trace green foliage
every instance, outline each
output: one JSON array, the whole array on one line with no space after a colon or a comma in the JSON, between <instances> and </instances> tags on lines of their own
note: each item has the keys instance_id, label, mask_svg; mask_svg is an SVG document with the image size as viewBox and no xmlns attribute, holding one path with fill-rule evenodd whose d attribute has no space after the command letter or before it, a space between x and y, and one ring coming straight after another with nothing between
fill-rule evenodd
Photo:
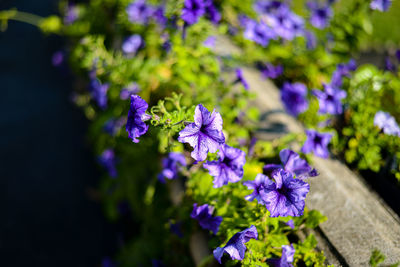
<instances>
[{"instance_id":1,"label":"green foliage","mask_svg":"<svg viewBox=\"0 0 400 267\"><path fill-rule=\"evenodd\" d=\"M378 250L374 249L371 255L369 262L370 266L375 267L376 267L385 260L385 256Z\"/></svg>"}]
</instances>

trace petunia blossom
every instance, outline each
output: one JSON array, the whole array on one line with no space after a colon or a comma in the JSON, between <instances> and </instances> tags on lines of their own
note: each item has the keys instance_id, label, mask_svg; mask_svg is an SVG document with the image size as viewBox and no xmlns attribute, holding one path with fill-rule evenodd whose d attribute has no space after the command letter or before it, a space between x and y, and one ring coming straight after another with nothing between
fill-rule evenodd
<instances>
[{"instance_id":1,"label":"petunia blossom","mask_svg":"<svg viewBox=\"0 0 400 267\"><path fill-rule=\"evenodd\" d=\"M267 259L267 262L270 266L275 267L292 267L294 266L290 263L293 263L295 250L292 244L290 245L283 245L282 248L282 255L280 259Z\"/></svg>"},{"instance_id":2,"label":"petunia blossom","mask_svg":"<svg viewBox=\"0 0 400 267\"><path fill-rule=\"evenodd\" d=\"M333 72L331 80L331 86L339 88L342 86L343 81L343 77L350 77L351 72L355 70L356 70L357 66L355 61L356 60L352 59L346 64L342 63L338 64L336 70Z\"/></svg>"},{"instance_id":3,"label":"petunia blossom","mask_svg":"<svg viewBox=\"0 0 400 267\"><path fill-rule=\"evenodd\" d=\"M244 22L245 28L244 37L264 47L266 47L271 39L276 39L276 35L272 28L263 22L257 22L253 20L249 19L245 19Z\"/></svg>"},{"instance_id":4,"label":"petunia blossom","mask_svg":"<svg viewBox=\"0 0 400 267\"><path fill-rule=\"evenodd\" d=\"M221 265L221 259L224 253L226 253L230 255L231 259L242 260L244 259L246 249L245 243L246 243L252 239L258 239L258 233L256 228L253 224L251 227L235 234L227 243L224 247L219 247L214 250L213 253L214 256Z\"/></svg>"},{"instance_id":5,"label":"petunia blossom","mask_svg":"<svg viewBox=\"0 0 400 267\"><path fill-rule=\"evenodd\" d=\"M236 74L236 78L237 78L235 82L235 83L237 82L241 83L246 90L250 89L249 88L249 86L246 80L243 75L242 70L239 68L238 68L235 70Z\"/></svg>"},{"instance_id":6,"label":"petunia blossom","mask_svg":"<svg viewBox=\"0 0 400 267\"><path fill-rule=\"evenodd\" d=\"M137 34L134 34L126 39L123 43L122 46L122 50L125 54L130 55L132 55L136 53L139 49L139 48L143 46L143 41L141 36Z\"/></svg>"},{"instance_id":7,"label":"petunia blossom","mask_svg":"<svg viewBox=\"0 0 400 267\"><path fill-rule=\"evenodd\" d=\"M219 159L216 161L208 161L203 165L209 172L215 178L213 182L215 188L221 187L229 182L235 183L241 180L243 176L243 167L246 161L245 156L245 152L239 149L231 147L225 144L220 147L220 150L218 151Z\"/></svg>"},{"instance_id":8,"label":"petunia blossom","mask_svg":"<svg viewBox=\"0 0 400 267\"><path fill-rule=\"evenodd\" d=\"M186 126L179 134L178 141L182 143L189 143L193 148L191 155L196 161L202 161L207 159L207 152L214 153L218 150L219 146L225 143L225 139L224 135L222 131L222 118L220 114L214 110L211 114L203 105L199 104L195 109L194 122Z\"/></svg>"},{"instance_id":9,"label":"petunia blossom","mask_svg":"<svg viewBox=\"0 0 400 267\"><path fill-rule=\"evenodd\" d=\"M122 89L120 93L120 99L125 100L126 100L131 97L130 96L139 92L140 90L139 86L135 83L134 82L130 84Z\"/></svg>"},{"instance_id":10,"label":"petunia blossom","mask_svg":"<svg viewBox=\"0 0 400 267\"><path fill-rule=\"evenodd\" d=\"M116 163L116 159L115 154L113 150L109 148L109 149L104 150L100 156L99 155L98 160L99 164L103 166L107 171L109 175L113 178L117 177Z\"/></svg>"},{"instance_id":11,"label":"petunia blossom","mask_svg":"<svg viewBox=\"0 0 400 267\"><path fill-rule=\"evenodd\" d=\"M222 217L220 216L212 216L213 210L214 212L214 207L207 204L202 205L200 206L199 207L197 203L193 203L193 210L191 214L191 218L196 219L199 223L202 228L208 230L212 231L215 235L218 231L220 225L222 221Z\"/></svg>"},{"instance_id":12,"label":"petunia blossom","mask_svg":"<svg viewBox=\"0 0 400 267\"><path fill-rule=\"evenodd\" d=\"M300 156L295 152L289 149L282 149L279 154L281 161L283 165L283 169L288 172L289 172L293 175L298 179L305 179L309 177L317 176L318 175L317 171L310 166L305 159L300 158ZM282 168L282 165L274 164L268 164L264 166L264 171L271 172L278 169Z\"/></svg>"},{"instance_id":13,"label":"petunia blossom","mask_svg":"<svg viewBox=\"0 0 400 267\"><path fill-rule=\"evenodd\" d=\"M389 113L383 111L379 111L375 114L374 119L374 125L378 127L386 134L391 135L400 136L400 129L394 117L389 114Z\"/></svg>"},{"instance_id":14,"label":"petunia blossom","mask_svg":"<svg viewBox=\"0 0 400 267\"><path fill-rule=\"evenodd\" d=\"M314 130L306 130L307 139L304 144L301 150L304 153L314 153L314 155L323 158L327 158L329 157L328 144L329 144L332 137L332 134L328 133L320 133Z\"/></svg>"},{"instance_id":15,"label":"petunia blossom","mask_svg":"<svg viewBox=\"0 0 400 267\"><path fill-rule=\"evenodd\" d=\"M102 84L97 78L95 78L91 80L89 86L89 90L93 99L94 99L99 107L104 110L107 106L107 100L108 100L107 96L107 92L109 88L109 84L107 83Z\"/></svg>"},{"instance_id":16,"label":"petunia blossom","mask_svg":"<svg viewBox=\"0 0 400 267\"><path fill-rule=\"evenodd\" d=\"M290 84L292 83L285 82L282 88L281 93L281 99L285 107L289 114L296 116L303 112L307 110L308 106L308 102L306 98L307 94L307 88L304 84L300 83L296 83Z\"/></svg>"},{"instance_id":17,"label":"petunia blossom","mask_svg":"<svg viewBox=\"0 0 400 267\"><path fill-rule=\"evenodd\" d=\"M331 18L333 14L331 6L328 4L324 5L320 5L316 2L312 1L307 3L307 7L311 10L311 15L310 22L312 26L319 29L323 29L328 26L330 18Z\"/></svg>"},{"instance_id":18,"label":"petunia blossom","mask_svg":"<svg viewBox=\"0 0 400 267\"><path fill-rule=\"evenodd\" d=\"M312 90L313 94L318 98L319 104L319 113L322 114L327 114L338 115L343 113L343 105L341 101L341 100L347 96L347 93L343 90L334 87L330 84L323 84L324 88L324 91L318 90Z\"/></svg>"},{"instance_id":19,"label":"petunia blossom","mask_svg":"<svg viewBox=\"0 0 400 267\"><path fill-rule=\"evenodd\" d=\"M246 196L245 199L248 201L252 201L255 199L261 204L265 204L262 199L260 193L264 188L264 186L267 180L269 179L268 176L267 176L263 174L257 174L257 175L254 181L247 181L243 182L243 186L244 185L250 190L254 190L251 194Z\"/></svg>"},{"instance_id":20,"label":"petunia blossom","mask_svg":"<svg viewBox=\"0 0 400 267\"><path fill-rule=\"evenodd\" d=\"M173 179L177 178L179 169L182 166L186 166L186 160L183 154L175 152L170 152L167 157L162 159L162 165L163 169L161 173L158 175L158 179L162 182L165 183L165 179Z\"/></svg>"},{"instance_id":21,"label":"petunia blossom","mask_svg":"<svg viewBox=\"0 0 400 267\"><path fill-rule=\"evenodd\" d=\"M154 13L154 7L151 6L146 3L146 0L137 0L129 5L126 9L126 12L128 16L128 20L133 23L142 24L147 24L152 17Z\"/></svg>"},{"instance_id":22,"label":"petunia blossom","mask_svg":"<svg viewBox=\"0 0 400 267\"><path fill-rule=\"evenodd\" d=\"M204 1L205 0L185 0L184 3L184 8L182 9L182 13L181 18L189 25L191 25L197 23L200 17L204 15L206 11L206 7Z\"/></svg>"},{"instance_id":23,"label":"petunia blossom","mask_svg":"<svg viewBox=\"0 0 400 267\"><path fill-rule=\"evenodd\" d=\"M374 10L378 10L382 12L384 12L388 10L391 5L392 1L390 0L372 0L370 3L370 8Z\"/></svg>"},{"instance_id":24,"label":"petunia blossom","mask_svg":"<svg viewBox=\"0 0 400 267\"><path fill-rule=\"evenodd\" d=\"M260 191L260 195L271 217L301 216L303 214L305 205L305 199L310 187L307 183L299 179L293 178L292 174L281 169L273 172L272 177L274 181L268 179L265 182L263 190Z\"/></svg>"},{"instance_id":25,"label":"petunia blossom","mask_svg":"<svg viewBox=\"0 0 400 267\"><path fill-rule=\"evenodd\" d=\"M129 138L131 138L133 142L138 143L139 141L137 138L146 133L148 129L148 125L146 125L144 121L150 119L150 116L145 113L148 107L147 102L137 95L131 95L131 100L126 127L126 131L128 132Z\"/></svg>"},{"instance_id":26,"label":"petunia blossom","mask_svg":"<svg viewBox=\"0 0 400 267\"><path fill-rule=\"evenodd\" d=\"M261 67L261 71L263 76L266 78L276 79L278 77L283 74L283 66L281 65L280 64L275 66L270 63L266 63L265 65Z\"/></svg>"}]
</instances>

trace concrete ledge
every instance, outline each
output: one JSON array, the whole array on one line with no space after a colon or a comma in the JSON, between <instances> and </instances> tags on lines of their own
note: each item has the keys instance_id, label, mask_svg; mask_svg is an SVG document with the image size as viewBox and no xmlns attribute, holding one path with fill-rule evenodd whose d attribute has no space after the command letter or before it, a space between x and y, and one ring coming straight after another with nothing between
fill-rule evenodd
<instances>
[{"instance_id":1,"label":"concrete ledge","mask_svg":"<svg viewBox=\"0 0 400 267\"><path fill-rule=\"evenodd\" d=\"M400 221L398 217L375 193L370 190L363 180L346 167L343 163L333 159L322 159L314 157L313 166L320 172L320 176L310 179L311 190L306 202L308 208L320 210L329 220L320 226L320 232L317 236L321 243L320 248L326 250L328 263L340 266L368 266L369 259L373 249L379 249L386 257L384 264L393 264L400 261ZM243 73L250 86L250 90L258 94L255 104L260 108L262 116L259 132L257 134L259 138L269 140L276 138L290 132L304 132L304 128L296 119L285 113L280 97L279 91L272 82L261 78L261 73L253 68L243 68ZM233 53L240 53L240 50L225 38L218 38L216 52L222 56L228 56Z\"/></svg>"}]
</instances>

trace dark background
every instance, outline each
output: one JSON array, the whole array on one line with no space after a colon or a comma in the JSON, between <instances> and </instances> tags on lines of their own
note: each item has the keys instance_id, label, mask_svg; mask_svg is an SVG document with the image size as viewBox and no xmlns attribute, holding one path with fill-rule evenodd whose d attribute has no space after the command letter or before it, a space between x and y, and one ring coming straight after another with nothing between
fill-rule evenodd
<instances>
[{"instance_id":1,"label":"dark background","mask_svg":"<svg viewBox=\"0 0 400 267\"><path fill-rule=\"evenodd\" d=\"M91 188L95 188L100 178L100 174L85 136L87 124L82 112L70 102L72 83L71 78L51 65L51 55L63 47L63 40L56 36L44 36L36 27L19 22L11 21L6 32L0 32L0 182L0 266L99 266L103 257L110 256L115 252L116 240L116 230L107 222L102 213L100 204L90 201L88 192ZM19 10L45 16L58 13L58 0L28 0L22 1L0 0L0 10L15 7Z\"/></svg>"}]
</instances>

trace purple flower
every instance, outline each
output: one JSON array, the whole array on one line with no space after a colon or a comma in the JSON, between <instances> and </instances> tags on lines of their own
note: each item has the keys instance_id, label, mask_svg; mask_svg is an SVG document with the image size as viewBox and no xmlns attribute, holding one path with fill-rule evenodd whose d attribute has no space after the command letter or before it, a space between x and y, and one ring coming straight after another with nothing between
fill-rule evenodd
<instances>
[{"instance_id":1,"label":"purple flower","mask_svg":"<svg viewBox=\"0 0 400 267\"><path fill-rule=\"evenodd\" d=\"M396 67L392 62L390 58L391 57L386 57L385 60L385 70L393 72L396 72L397 68Z\"/></svg>"},{"instance_id":2,"label":"purple flower","mask_svg":"<svg viewBox=\"0 0 400 267\"><path fill-rule=\"evenodd\" d=\"M78 18L79 16L78 9L74 4L70 4L70 2L67 6L65 13L64 19L64 24L69 25L73 24Z\"/></svg>"},{"instance_id":3,"label":"purple flower","mask_svg":"<svg viewBox=\"0 0 400 267\"><path fill-rule=\"evenodd\" d=\"M225 143L225 139L224 135L222 131L222 118L220 114L213 109L212 115L203 105L199 104L195 110L194 120L195 122L188 125L179 133L178 141L182 143L189 143L193 148L191 155L196 161L202 161L206 159L208 152L214 153L218 150L219 146Z\"/></svg>"},{"instance_id":4,"label":"purple flower","mask_svg":"<svg viewBox=\"0 0 400 267\"><path fill-rule=\"evenodd\" d=\"M398 61L400 62L400 49L398 49L397 51L396 49L395 55Z\"/></svg>"},{"instance_id":5,"label":"purple flower","mask_svg":"<svg viewBox=\"0 0 400 267\"><path fill-rule=\"evenodd\" d=\"M186 166L186 160L183 154L174 152L170 152L167 157L162 160L162 164L163 168L162 172L159 174L158 178L161 182L165 183L165 178L168 179L174 179L178 177L178 173L180 166Z\"/></svg>"},{"instance_id":6,"label":"purple flower","mask_svg":"<svg viewBox=\"0 0 400 267\"><path fill-rule=\"evenodd\" d=\"M235 82L235 83L239 82L243 85L246 90L250 89L249 88L249 86L246 80L243 76L242 70L239 68L238 68L235 70L237 79Z\"/></svg>"},{"instance_id":7,"label":"purple flower","mask_svg":"<svg viewBox=\"0 0 400 267\"><path fill-rule=\"evenodd\" d=\"M123 43L122 46L122 51L126 54L131 54L129 55L135 54L138 50L143 44L143 41L141 36L137 34L134 34L126 39Z\"/></svg>"},{"instance_id":8,"label":"purple flower","mask_svg":"<svg viewBox=\"0 0 400 267\"><path fill-rule=\"evenodd\" d=\"M260 193L264 188L264 186L267 180L269 179L268 176L267 176L263 174L257 174L257 175L254 181L247 181L243 182L243 185L247 187L250 190L254 190L251 194L246 196L245 199L248 201L252 201L255 199L261 204L265 204L262 199Z\"/></svg>"},{"instance_id":9,"label":"purple flower","mask_svg":"<svg viewBox=\"0 0 400 267\"><path fill-rule=\"evenodd\" d=\"M62 63L63 65L65 58L65 53L62 51L58 51L54 53L52 57L52 65L56 67L61 66Z\"/></svg>"},{"instance_id":10,"label":"purple flower","mask_svg":"<svg viewBox=\"0 0 400 267\"><path fill-rule=\"evenodd\" d=\"M127 100L133 94L135 94L139 92L140 91L139 86L135 83L131 83L126 87L121 90L120 95L120 99L125 100Z\"/></svg>"},{"instance_id":11,"label":"purple flower","mask_svg":"<svg viewBox=\"0 0 400 267\"><path fill-rule=\"evenodd\" d=\"M318 175L317 171L310 166L305 159L300 158L300 156L295 152L289 149L282 149L279 154L282 164L285 171L289 172L298 179L305 179L309 177L313 177ZM282 168L282 165L272 164L268 164L264 166L264 171L271 172L276 170Z\"/></svg>"},{"instance_id":12,"label":"purple flower","mask_svg":"<svg viewBox=\"0 0 400 267\"><path fill-rule=\"evenodd\" d=\"M283 74L283 66L279 64L280 65L275 66L269 63L266 63L264 67L262 69L262 75L266 78L276 79L279 76Z\"/></svg>"},{"instance_id":13,"label":"purple flower","mask_svg":"<svg viewBox=\"0 0 400 267\"><path fill-rule=\"evenodd\" d=\"M310 50L311 50L315 49L317 45L317 41L316 37L314 33L310 31L305 31L306 44L306 48Z\"/></svg>"},{"instance_id":14,"label":"purple flower","mask_svg":"<svg viewBox=\"0 0 400 267\"><path fill-rule=\"evenodd\" d=\"M146 4L146 0L138 0L130 4L126 9L126 11L128 15L128 20L133 23L143 24L147 24L152 17L154 13L154 8L151 6Z\"/></svg>"},{"instance_id":15,"label":"purple flower","mask_svg":"<svg viewBox=\"0 0 400 267\"><path fill-rule=\"evenodd\" d=\"M245 26L244 38L251 40L260 45L264 47L268 45L270 40L276 38L276 34L274 33L273 29L268 26L263 22L261 22L257 23L256 21L249 19L244 20Z\"/></svg>"},{"instance_id":16,"label":"purple flower","mask_svg":"<svg viewBox=\"0 0 400 267\"><path fill-rule=\"evenodd\" d=\"M289 114L296 116L301 113L308 109L308 102L306 98L307 94L307 89L305 85L301 83L295 83L291 84L287 82L285 82L281 91L281 99L285 107Z\"/></svg>"},{"instance_id":17,"label":"purple flower","mask_svg":"<svg viewBox=\"0 0 400 267\"><path fill-rule=\"evenodd\" d=\"M203 43L204 46L209 48L211 49L215 47L216 39L216 37L214 36L209 36Z\"/></svg>"},{"instance_id":18,"label":"purple flower","mask_svg":"<svg viewBox=\"0 0 400 267\"><path fill-rule=\"evenodd\" d=\"M279 1L263 0L259 0L261 1L257 1L254 5L254 9L257 13L261 15L265 14L269 15L267 14L275 13L278 9L283 8L288 8L287 4Z\"/></svg>"},{"instance_id":19,"label":"purple flower","mask_svg":"<svg viewBox=\"0 0 400 267\"><path fill-rule=\"evenodd\" d=\"M173 223L170 220L170 231L174 234L178 236L179 238L183 238L183 234L181 228L182 224L181 222Z\"/></svg>"},{"instance_id":20,"label":"purple flower","mask_svg":"<svg viewBox=\"0 0 400 267\"><path fill-rule=\"evenodd\" d=\"M275 267L293 267L293 265L291 264L293 261L295 250L293 246L294 245L283 245L282 248L282 255L280 259L268 259L267 262L270 266Z\"/></svg>"},{"instance_id":21,"label":"purple flower","mask_svg":"<svg viewBox=\"0 0 400 267\"><path fill-rule=\"evenodd\" d=\"M307 6L311 11L311 16L310 21L311 25L319 29L323 29L328 25L329 21L333 14L332 10L329 4L324 6L320 6L317 2L309 2L308 1Z\"/></svg>"},{"instance_id":22,"label":"purple flower","mask_svg":"<svg viewBox=\"0 0 400 267\"><path fill-rule=\"evenodd\" d=\"M387 11L391 5L391 0L372 0L370 4L370 8L374 10L378 10L382 12Z\"/></svg>"},{"instance_id":23,"label":"purple flower","mask_svg":"<svg viewBox=\"0 0 400 267\"><path fill-rule=\"evenodd\" d=\"M148 107L147 102L137 95L131 95L131 100L126 127L126 131L128 132L129 138L131 138L133 142L138 143L139 141L137 138L146 133L148 129L148 125L145 124L144 121L150 119L150 116L145 113Z\"/></svg>"},{"instance_id":24,"label":"purple flower","mask_svg":"<svg viewBox=\"0 0 400 267\"><path fill-rule=\"evenodd\" d=\"M256 228L253 224L251 227L235 234L226 244L224 247L220 247L216 248L213 252L214 256L218 261L221 265L221 259L223 255L225 252L229 254L231 258L231 259L242 260L244 259L246 248L245 243L246 243L251 239L258 239L258 233Z\"/></svg>"},{"instance_id":25,"label":"purple flower","mask_svg":"<svg viewBox=\"0 0 400 267\"><path fill-rule=\"evenodd\" d=\"M209 172L215 178L213 182L215 188L221 187L229 182L235 183L242 179L243 175L243 167L246 161L245 156L245 152L239 149L231 147L225 144L220 147L220 149L218 152L219 157L218 161L208 161L203 165Z\"/></svg>"},{"instance_id":26,"label":"purple flower","mask_svg":"<svg viewBox=\"0 0 400 267\"><path fill-rule=\"evenodd\" d=\"M332 134L328 133L320 133L314 130L306 130L307 139L304 144L301 150L305 154L313 152L315 156L317 156L323 158L328 158L329 154L328 148L327 147L332 137Z\"/></svg>"},{"instance_id":27,"label":"purple flower","mask_svg":"<svg viewBox=\"0 0 400 267\"><path fill-rule=\"evenodd\" d=\"M374 121L374 125L378 127L386 134L391 135L400 136L400 129L393 116L386 112L380 111L379 111L375 114Z\"/></svg>"},{"instance_id":28,"label":"purple flower","mask_svg":"<svg viewBox=\"0 0 400 267\"><path fill-rule=\"evenodd\" d=\"M206 204L199 206L195 202L193 205L193 210L191 214L191 218L196 219L199 223L202 228L205 229L212 231L215 235L218 231L220 225L222 221L222 217L221 216L217 216L213 217L212 214L215 208Z\"/></svg>"},{"instance_id":29,"label":"purple flower","mask_svg":"<svg viewBox=\"0 0 400 267\"><path fill-rule=\"evenodd\" d=\"M108 83L102 84L101 83L98 79L95 78L91 80L89 86L89 90L93 99L97 102L97 104L100 108L104 110L107 106L107 92L109 88L109 84Z\"/></svg>"},{"instance_id":30,"label":"purple flower","mask_svg":"<svg viewBox=\"0 0 400 267\"><path fill-rule=\"evenodd\" d=\"M114 118L110 119L105 123L103 128L105 132L113 136L115 136L126 122L126 120L125 118L121 118L117 119Z\"/></svg>"},{"instance_id":31,"label":"purple flower","mask_svg":"<svg viewBox=\"0 0 400 267\"><path fill-rule=\"evenodd\" d=\"M285 216L301 216L303 213L305 205L305 201L306 196L309 191L309 184L299 179L293 178L292 174L281 169L281 170L273 172L272 176L275 181L266 179L263 188L260 192L260 196L271 215L271 217Z\"/></svg>"},{"instance_id":32,"label":"purple flower","mask_svg":"<svg viewBox=\"0 0 400 267\"><path fill-rule=\"evenodd\" d=\"M98 160L100 164L101 165L106 169L110 176L114 178L117 177L116 163L116 159L114 151L111 149L107 149L103 151L103 153L99 156Z\"/></svg>"},{"instance_id":33,"label":"purple flower","mask_svg":"<svg viewBox=\"0 0 400 267\"><path fill-rule=\"evenodd\" d=\"M161 6L157 7L153 14L154 18L158 24L162 27L165 27L168 21L167 17L165 15L165 8L164 6Z\"/></svg>"},{"instance_id":34,"label":"purple flower","mask_svg":"<svg viewBox=\"0 0 400 267\"><path fill-rule=\"evenodd\" d=\"M347 64L343 64L343 63L337 65L337 69L334 72L331 79L331 84L332 86L340 88L342 85L342 80L344 76L346 77L350 77L350 73L356 69L357 68L356 63L354 59L351 59Z\"/></svg>"},{"instance_id":35,"label":"purple flower","mask_svg":"<svg viewBox=\"0 0 400 267\"><path fill-rule=\"evenodd\" d=\"M288 221L289 222L284 223L292 229L296 228L295 227L294 221L292 219Z\"/></svg>"},{"instance_id":36,"label":"purple flower","mask_svg":"<svg viewBox=\"0 0 400 267\"><path fill-rule=\"evenodd\" d=\"M216 7L214 6L213 1L214 0L205 0L205 11L208 17L212 23L217 24L221 19L221 15L218 11Z\"/></svg>"},{"instance_id":37,"label":"purple flower","mask_svg":"<svg viewBox=\"0 0 400 267\"><path fill-rule=\"evenodd\" d=\"M299 36L304 35L304 19L294 13L288 8L279 8L275 14L269 17L272 27L277 35L286 40L292 41L295 37Z\"/></svg>"},{"instance_id":38,"label":"purple flower","mask_svg":"<svg viewBox=\"0 0 400 267\"><path fill-rule=\"evenodd\" d=\"M197 23L200 17L204 15L206 11L205 8L205 4L203 0L185 0L184 3L184 8L182 9L182 13L181 18L189 25L191 25Z\"/></svg>"},{"instance_id":39,"label":"purple flower","mask_svg":"<svg viewBox=\"0 0 400 267\"><path fill-rule=\"evenodd\" d=\"M313 94L318 98L319 102L319 113L322 114L327 114L338 115L343 113L343 109L341 100L347 96L345 95L347 95L345 91L334 87L330 84L323 84L325 91L316 90L312 90Z\"/></svg>"}]
</instances>

